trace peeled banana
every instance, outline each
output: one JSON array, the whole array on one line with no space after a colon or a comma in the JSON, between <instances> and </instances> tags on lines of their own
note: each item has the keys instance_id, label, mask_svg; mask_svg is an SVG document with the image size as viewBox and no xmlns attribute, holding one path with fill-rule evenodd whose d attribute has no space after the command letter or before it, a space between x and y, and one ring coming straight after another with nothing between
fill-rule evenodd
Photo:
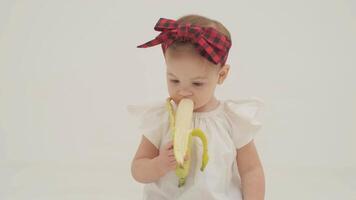
<instances>
[{"instance_id":1,"label":"peeled banana","mask_svg":"<svg viewBox=\"0 0 356 200\"><path fill-rule=\"evenodd\" d=\"M205 135L203 131L199 129L192 129L192 120L194 104L192 100L188 99L182 99L179 103L175 114L171 104L171 98L168 98L166 103L169 114L170 128L172 134L174 155L177 162L177 166L175 171L178 178L178 187L183 186L189 173L191 161L191 153L192 137L195 136L200 138L203 144L203 149L202 162L200 170L203 171L207 164L209 159L208 152L208 143ZM188 159L184 158L188 157Z\"/></svg>"}]
</instances>

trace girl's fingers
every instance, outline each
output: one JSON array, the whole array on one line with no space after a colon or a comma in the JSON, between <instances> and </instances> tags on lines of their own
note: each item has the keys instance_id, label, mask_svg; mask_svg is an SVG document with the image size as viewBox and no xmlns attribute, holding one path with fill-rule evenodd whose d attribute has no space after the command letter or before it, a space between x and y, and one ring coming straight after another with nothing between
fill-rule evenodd
<instances>
[{"instance_id":1,"label":"girl's fingers","mask_svg":"<svg viewBox=\"0 0 356 200\"><path fill-rule=\"evenodd\" d=\"M167 143L165 147L166 147L167 150L169 150L173 149L173 141L171 141Z\"/></svg>"}]
</instances>

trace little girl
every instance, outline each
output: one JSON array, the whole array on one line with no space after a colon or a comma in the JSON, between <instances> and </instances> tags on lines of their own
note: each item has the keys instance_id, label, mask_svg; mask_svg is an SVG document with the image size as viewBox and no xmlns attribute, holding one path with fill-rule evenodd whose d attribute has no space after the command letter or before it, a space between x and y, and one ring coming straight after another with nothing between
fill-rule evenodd
<instances>
[{"instance_id":1,"label":"little girl","mask_svg":"<svg viewBox=\"0 0 356 200\"><path fill-rule=\"evenodd\" d=\"M200 167L202 151L201 141L193 139L191 156L185 159L191 159L190 171L184 187L177 187L178 179L174 171L177 164L173 152L172 138L169 132L169 114L166 108L165 101L140 109L134 106L129 107L129 112L142 114L140 130L143 137L132 162L131 171L135 180L141 183L145 183L144 192L144 199L151 200L166 200L170 199L189 200L243 200L264 200L264 175L260 160L253 141L254 136L261 126L256 117L257 113L262 105L260 100L253 98L234 100L220 100L215 97L214 92L217 85L222 85L227 76L230 67L226 62L231 44L230 32L220 23L202 16L194 15L189 15L180 18L176 21L162 18L156 23L155 30L162 32L156 38L138 47L143 48L161 44L166 64L166 70L168 91L174 110L182 98L190 98L194 103L193 128L200 128L206 135L208 142L209 161L204 171L200 172Z\"/></svg>"}]
</instances>

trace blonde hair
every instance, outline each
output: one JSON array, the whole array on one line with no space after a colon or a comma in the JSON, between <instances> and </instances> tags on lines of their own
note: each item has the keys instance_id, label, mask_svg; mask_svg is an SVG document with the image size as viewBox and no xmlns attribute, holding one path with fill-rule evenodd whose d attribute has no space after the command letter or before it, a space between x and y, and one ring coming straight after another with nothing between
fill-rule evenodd
<instances>
[{"instance_id":1,"label":"blonde hair","mask_svg":"<svg viewBox=\"0 0 356 200\"><path fill-rule=\"evenodd\" d=\"M193 15L186 15L181 17L176 21L179 23L189 23L193 25L198 25L202 27L210 27L214 28L218 31L226 36L231 40L231 36L230 33L226 27L221 23L215 20L199 15L195 15L191 14Z\"/></svg>"}]
</instances>

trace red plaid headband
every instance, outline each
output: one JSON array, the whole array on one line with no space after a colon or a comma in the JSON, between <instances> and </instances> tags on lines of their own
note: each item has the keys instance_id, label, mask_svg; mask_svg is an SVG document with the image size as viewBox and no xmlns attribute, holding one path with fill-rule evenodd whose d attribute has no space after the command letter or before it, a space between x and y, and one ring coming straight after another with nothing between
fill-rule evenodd
<instances>
[{"instance_id":1,"label":"red plaid headband","mask_svg":"<svg viewBox=\"0 0 356 200\"><path fill-rule=\"evenodd\" d=\"M191 42L194 46L197 51L204 57L215 64L221 63L223 65L225 64L231 44L231 40L224 35L219 32L215 29L211 27L201 27L197 25L193 25L189 23L179 23L174 20L162 18L160 18L154 28L157 31L161 31L161 33L154 39L144 44L137 46L139 48L145 48L154 46L162 43L162 48L164 52L174 41L179 40L187 40Z\"/></svg>"}]
</instances>

